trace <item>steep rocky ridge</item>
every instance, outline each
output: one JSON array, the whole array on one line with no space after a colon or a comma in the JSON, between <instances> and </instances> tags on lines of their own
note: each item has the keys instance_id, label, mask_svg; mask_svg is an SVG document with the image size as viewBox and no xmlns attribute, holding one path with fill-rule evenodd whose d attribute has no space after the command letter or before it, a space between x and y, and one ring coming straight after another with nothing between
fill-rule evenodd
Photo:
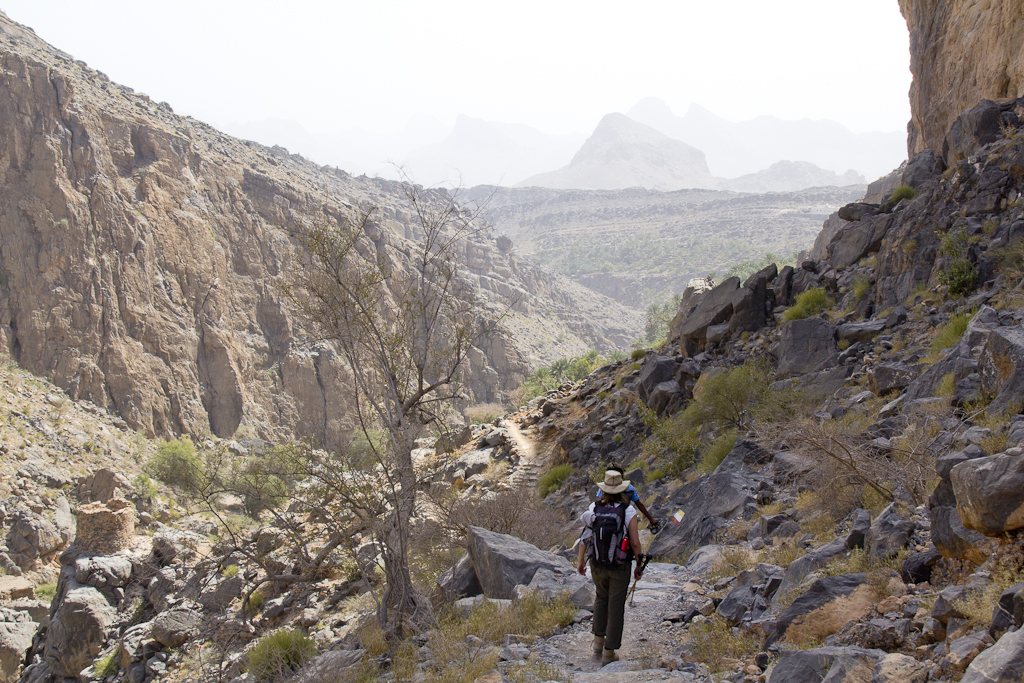
<instances>
[{"instance_id":1,"label":"steep rocky ridge","mask_svg":"<svg viewBox=\"0 0 1024 683\"><path fill-rule=\"evenodd\" d=\"M341 220L378 206L366 233L383 256L402 259L418 229L398 183L349 175L273 149L233 139L122 86L39 40L32 32L0 16L0 56L5 94L0 105L0 166L5 181L0 196L0 341L29 371L49 376L73 398L83 398L118 411L128 423L150 434L232 434L239 425L250 425L267 435L293 432L334 441L345 429L344 367L329 348L310 342L273 283L298 265L287 231L309 220ZM465 276L477 287L482 315L495 317L512 306L512 318L471 357L468 386L478 400L495 400L537 362L595 347L621 347L637 334L638 318L613 303L503 253L482 233L464 244Z\"/></svg>"},{"instance_id":2,"label":"steep rocky ridge","mask_svg":"<svg viewBox=\"0 0 1024 683\"><path fill-rule=\"evenodd\" d=\"M910 34L911 69L913 78L910 94L912 117L908 125L908 149L911 157L929 147L938 154L942 152L945 135L956 117L982 99L1015 98L1024 95L1024 15L1017 0L996 0L981 2L974 0L898 0Z\"/></svg>"}]
</instances>

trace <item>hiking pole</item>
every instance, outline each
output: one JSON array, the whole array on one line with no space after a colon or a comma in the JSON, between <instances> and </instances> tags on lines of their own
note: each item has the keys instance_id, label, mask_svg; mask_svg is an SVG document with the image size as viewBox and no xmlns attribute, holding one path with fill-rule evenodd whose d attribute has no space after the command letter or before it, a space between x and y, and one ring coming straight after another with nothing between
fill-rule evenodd
<instances>
[{"instance_id":1,"label":"hiking pole","mask_svg":"<svg viewBox=\"0 0 1024 683\"><path fill-rule=\"evenodd\" d=\"M640 573L643 573L643 570L647 568L647 564L649 564L652 556L641 553L637 558L637 568L640 569ZM633 594L637 592L637 583L640 579L633 579L633 588L630 589L630 607L633 607Z\"/></svg>"}]
</instances>

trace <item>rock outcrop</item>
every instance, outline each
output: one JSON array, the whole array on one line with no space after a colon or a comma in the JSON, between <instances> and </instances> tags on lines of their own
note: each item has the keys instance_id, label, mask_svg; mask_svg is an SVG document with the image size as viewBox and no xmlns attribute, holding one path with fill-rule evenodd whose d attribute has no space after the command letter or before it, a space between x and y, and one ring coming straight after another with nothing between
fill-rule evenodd
<instances>
[{"instance_id":1,"label":"rock outcrop","mask_svg":"<svg viewBox=\"0 0 1024 683\"><path fill-rule=\"evenodd\" d=\"M1024 17L1016 0L995 0L991 2L923 0L898 0L910 34L910 51L913 80L910 92L912 117L908 127L908 150L911 157L929 148L938 154L942 152L946 134L961 112L976 105L982 99L1024 97L1024 52L1021 47L1024 36Z\"/></svg>"}]
</instances>

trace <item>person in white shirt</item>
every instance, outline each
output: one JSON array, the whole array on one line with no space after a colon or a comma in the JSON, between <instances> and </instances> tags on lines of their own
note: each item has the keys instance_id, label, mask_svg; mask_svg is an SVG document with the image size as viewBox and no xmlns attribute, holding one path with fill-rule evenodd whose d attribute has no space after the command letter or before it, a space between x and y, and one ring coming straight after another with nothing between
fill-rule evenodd
<instances>
[{"instance_id":1,"label":"person in white shirt","mask_svg":"<svg viewBox=\"0 0 1024 683\"><path fill-rule=\"evenodd\" d=\"M595 655L600 655L603 664L618 660L616 652L620 647L624 622L625 603L629 587L632 560L642 555L637 522L637 512L625 495L631 483L623 479L620 472L607 470L604 482L598 484L603 495L580 516L585 527L579 548L577 572L585 576L588 556L596 591L593 624L594 641L593 646ZM595 532L595 526L603 526L617 516L620 522L619 533L624 539L608 551L610 557L598 557L596 550L601 547ZM640 579L643 573L638 560L636 569L632 573L634 578Z\"/></svg>"}]
</instances>

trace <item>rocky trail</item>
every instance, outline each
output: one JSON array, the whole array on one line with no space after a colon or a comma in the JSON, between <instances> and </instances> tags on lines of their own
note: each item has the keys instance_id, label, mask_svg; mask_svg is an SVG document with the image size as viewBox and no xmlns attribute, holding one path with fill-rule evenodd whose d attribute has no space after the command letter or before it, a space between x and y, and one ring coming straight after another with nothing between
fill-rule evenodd
<instances>
[{"instance_id":1,"label":"rocky trail","mask_svg":"<svg viewBox=\"0 0 1024 683\"><path fill-rule=\"evenodd\" d=\"M548 639L539 652L552 648L557 651L551 662L565 669L572 681L598 683L617 681L651 681L656 680L689 681L699 680L696 667L671 673L659 668L662 653L670 652L678 646L681 633L680 613L684 603L698 597L705 590L693 582L692 577L683 566L667 563L650 563L641 581L636 582L632 600L627 600L622 647L619 652L620 661L602 667L600 659L592 653L592 621L588 619L574 625L568 633Z\"/></svg>"},{"instance_id":2,"label":"rocky trail","mask_svg":"<svg viewBox=\"0 0 1024 683\"><path fill-rule=\"evenodd\" d=\"M524 429L512 419L507 419L502 422L505 430L514 443L514 447L519 453L519 462L506 481L511 488L535 488L542 473L548 468L550 459L547 451L541 452L533 438L525 433Z\"/></svg>"}]
</instances>

